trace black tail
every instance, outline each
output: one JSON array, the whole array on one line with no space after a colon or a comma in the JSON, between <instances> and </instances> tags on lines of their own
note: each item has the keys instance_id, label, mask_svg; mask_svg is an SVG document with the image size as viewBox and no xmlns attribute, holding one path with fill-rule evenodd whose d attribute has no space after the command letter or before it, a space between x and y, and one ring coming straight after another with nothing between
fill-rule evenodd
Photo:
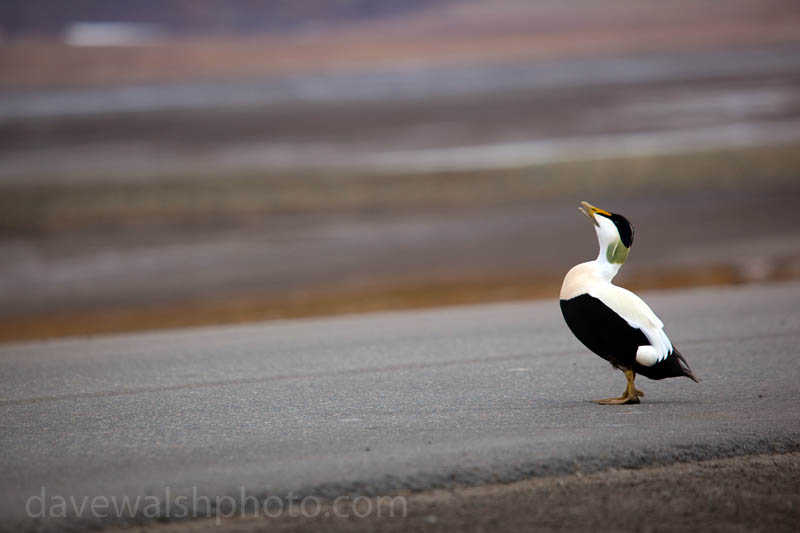
<instances>
[{"instance_id":1,"label":"black tail","mask_svg":"<svg viewBox=\"0 0 800 533\"><path fill-rule=\"evenodd\" d=\"M697 383L699 383L699 379L694 375L688 364L683 356L677 349L678 348L673 347L673 354L678 362L678 365L683 375L691 379Z\"/></svg>"}]
</instances>

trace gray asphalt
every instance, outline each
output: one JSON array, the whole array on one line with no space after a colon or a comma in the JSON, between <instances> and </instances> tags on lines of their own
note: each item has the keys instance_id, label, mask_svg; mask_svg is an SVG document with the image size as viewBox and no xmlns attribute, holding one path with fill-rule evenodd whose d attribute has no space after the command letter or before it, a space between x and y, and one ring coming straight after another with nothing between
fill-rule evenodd
<instances>
[{"instance_id":1,"label":"gray asphalt","mask_svg":"<svg viewBox=\"0 0 800 533\"><path fill-rule=\"evenodd\" d=\"M26 517L26 500L45 489L46 503L54 497L134 496L197 493L211 497L245 491L259 495L372 493L401 488L419 489L463 483L509 481L536 474L561 473L743 454L796 450L800 441L800 394L797 349L800 339L800 282L654 293L643 295L667 325L667 331L703 381L698 385L686 379L639 382L646 395L641 406L597 406L588 400L618 394L624 388L624 376L584 349L567 331L555 300L343 317L9 345L0 347L0 406L2 421L0 472L0 512L4 527L55 525Z\"/></svg>"}]
</instances>

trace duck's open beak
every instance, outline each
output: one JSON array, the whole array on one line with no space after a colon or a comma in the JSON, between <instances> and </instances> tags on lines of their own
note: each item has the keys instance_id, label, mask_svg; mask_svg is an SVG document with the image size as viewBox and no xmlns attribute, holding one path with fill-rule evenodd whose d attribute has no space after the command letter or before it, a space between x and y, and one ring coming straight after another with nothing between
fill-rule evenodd
<instances>
[{"instance_id":1,"label":"duck's open beak","mask_svg":"<svg viewBox=\"0 0 800 533\"><path fill-rule=\"evenodd\" d=\"M599 225L595 218L595 214L597 213L611 217L611 213L602 209L596 207L592 205L585 201L581 201L581 205L578 209L586 216L591 220L593 224L597 226Z\"/></svg>"}]
</instances>

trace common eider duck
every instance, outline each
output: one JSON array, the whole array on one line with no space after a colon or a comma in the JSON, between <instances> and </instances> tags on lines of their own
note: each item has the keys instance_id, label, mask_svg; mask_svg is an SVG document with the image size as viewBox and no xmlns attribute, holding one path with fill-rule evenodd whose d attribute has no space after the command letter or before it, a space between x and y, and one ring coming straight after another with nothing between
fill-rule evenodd
<instances>
[{"instance_id":1,"label":"common eider duck","mask_svg":"<svg viewBox=\"0 0 800 533\"><path fill-rule=\"evenodd\" d=\"M595 260L576 265L565 275L560 294L560 306L565 320L572 333L590 350L611 363L613 367L623 371L627 380L627 387L620 397L595 400L599 404L612 405L638 403L644 394L633 385L636 374L655 380L684 376L698 382L681 353L673 345L664 331L662 322L644 301L631 291L613 284L612 280L626 259L633 242L634 233L632 225L624 216L600 209L584 201L578 209L592 221L599 243L599 254Z\"/></svg>"}]
</instances>

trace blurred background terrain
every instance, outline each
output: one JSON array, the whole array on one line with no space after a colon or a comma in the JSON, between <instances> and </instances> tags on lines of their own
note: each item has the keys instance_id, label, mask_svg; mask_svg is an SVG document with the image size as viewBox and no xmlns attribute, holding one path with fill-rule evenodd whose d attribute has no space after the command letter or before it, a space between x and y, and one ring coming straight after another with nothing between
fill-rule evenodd
<instances>
[{"instance_id":1,"label":"blurred background terrain","mask_svg":"<svg viewBox=\"0 0 800 533\"><path fill-rule=\"evenodd\" d=\"M800 3L789 1L757 0L706 1L332 0L167 0L138 2L7 0L0 4L0 341L346 312L526 298L557 298L561 277L573 264L596 256L596 242L589 223L575 210L581 199L626 215L636 226L636 242L619 282L635 289L762 281L800 277Z\"/></svg>"}]
</instances>

